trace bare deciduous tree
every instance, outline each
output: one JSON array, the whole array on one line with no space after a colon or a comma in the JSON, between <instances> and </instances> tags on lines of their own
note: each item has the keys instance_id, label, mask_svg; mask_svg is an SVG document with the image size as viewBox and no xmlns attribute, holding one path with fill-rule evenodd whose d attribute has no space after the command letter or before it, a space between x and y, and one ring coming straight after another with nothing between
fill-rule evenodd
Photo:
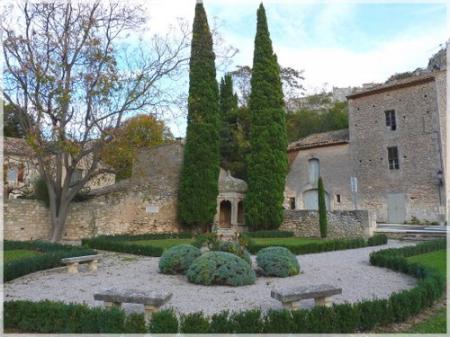
<instances>
[{"instance_id":1,"label":"bare deciduous tree","mask_svg":"<svg viewBox=\"0 0 450 337\"><path fill-rule=\"evenodd\" d=\"M93 2L80 1L68 2L56 1L36 3L25 2L8 12L18 14L2 20L3 38L4 78L3 98L13 109L19 120L27 141L35 152L40 175L45 181L48 189L52 227L49 240L56 241L61 239L70 204L73 199L90 179L109 170L100 164L100 154L104 145L111 137L109 133L119 126L124 119L135 112L149 111L170 101L170 93L164 92L168 82L184 70L188 60L190 29L185 25L180 25L174 32L141 40L136 37L146 21L142 9L138 7L129 7L122 2L106 2L98 0ZM75 180L75 172L80 163L87 165L83 178Z\"/></svg>"}]
</instances>

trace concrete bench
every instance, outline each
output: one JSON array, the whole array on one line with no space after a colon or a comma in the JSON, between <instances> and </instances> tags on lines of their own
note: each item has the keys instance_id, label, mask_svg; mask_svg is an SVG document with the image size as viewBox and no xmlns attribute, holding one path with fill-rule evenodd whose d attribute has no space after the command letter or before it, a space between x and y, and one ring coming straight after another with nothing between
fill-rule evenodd
<instances>
[{"instance_id":1,"label":"concrete bench","mask_svg":"<svg viewBox=\"0 0 450 337\"><path fill-rule=\"evenodd\" d=\"M167 292L151 291L145 292L137 290L127 289L123 290L113 289L109 289L99 293L94 294L94 299L100 301L104 302L105 307L120 307L122 303L128 303L143 304L145 313L146 320L149 320L153 312L158 311L160 307L170 300L172 293Z\"/></svg>"},{"instance_id":2,"label":"concrete bench","mask_svg":"<svg viewBox=\"0 0 450 337\"><path fill-rule=\"evenodd\" d=\"M77 257L65 258L61 260L62 263L67 265L68 267L68 272L71 273L78 273L79 271L78 266L79 268L79 263L89 262L89 271L97 271L97 266L98 260L100 260L102 256L103 255L97 254L97 255L93 255L81 256Z\"/></svg>"},{"instance_id":3,"label":"concrete bench","mask_svg":"<svg viewBox=\"0 0 450 337\"><path fill-rule=\"evenodd\" d=\"M282 302L283 306L288 309L296 309L300 307L298 301L306 299L314 298L316 306L317 305L331 306L332 304L330 297L338 294L342 294L342 288L337 288L333 286L325 284L318 284L320 285L315 285L300 287L291 288L273 289L271 292L271 297L276 299Z\"/></svg>"}]
</instances>

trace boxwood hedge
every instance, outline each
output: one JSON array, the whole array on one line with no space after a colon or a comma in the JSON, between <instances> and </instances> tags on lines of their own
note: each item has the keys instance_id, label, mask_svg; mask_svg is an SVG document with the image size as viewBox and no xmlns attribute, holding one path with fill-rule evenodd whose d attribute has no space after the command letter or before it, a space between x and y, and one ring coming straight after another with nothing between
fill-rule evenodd
<instances>
[{"instance_id":1,"label":"boxwood hedge","mask_svg":"<svg viewBox=\"0 0 450 337\"><path fill-rule=\"evenodd\" d=\"M164 333L185 332L200 333L204 332L215 333L354 333L370 331L377 326L404 321L432 304L443 295L445 287L445 278L435 270L408 261L406 257L446 248L445 240L438 240L398 249L387 249L372 253L370 257L371 264L403 272L418 278L418 283L414 288L393 294L387 299L378 299L349 304L339 304L328 307L317 306L310 310L303 309L290 311L284 310L270 310L264 315L258 310L249 310L230 314L225 311L207 318L203 313L199 313L177 316L175 313L165 310L153 314L150 325L144 326L142 313L126 317L123 311L116 309L89 308L78 304L66 304L46 301L40 302L18 301L4 302L4 325L6 329L15 329L24 332L66 333L131 332L143 332Z\"/></svg>"},{"instance_id":2,"label":"boxwood hedge","mask_svg":"<svg viewBox=\"0 0 450 337\"><path fill-rule=\"evenodd\" d=\"M138 235L104 235L93 238L85 239L82 240L82 245L86 247L98 249L146 256L160 257L165 249L156 246L135 244L129 241L148 240L169 239L176 238L185 239L192 238L192 233L186 232L180 233L154 233Z\"/></svg>"},{"instance_id":3,"label":"boxwood hedge","mask_svg":"<svg viewBox=\"0 0 450 337\"><path fill-rule=\"evenodd\" d=\"M41 252L42 254L4 263L4 281L9 281L24 275L41 270L43 270L61 266L61 259L63 258L96 254L95 250L86 248L40 241L28 241L24 242L16 241L4 241L4 251L10 250L23 249L33 250Z\"/></svg>"}]
</instances>

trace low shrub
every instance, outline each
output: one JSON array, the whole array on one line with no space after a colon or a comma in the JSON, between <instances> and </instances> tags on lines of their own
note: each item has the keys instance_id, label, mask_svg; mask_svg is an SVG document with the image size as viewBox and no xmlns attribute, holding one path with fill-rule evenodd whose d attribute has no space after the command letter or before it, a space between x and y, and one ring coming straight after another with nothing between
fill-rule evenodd
<instances>
[{"instance_id":1,"label":"low shrub","mask_svg":"<svg viewBox=\"0 0 450 337\"><path fill-rule=\"evenodd\" d=\"M209 319L204 316L202 312L198 312L181 316L180 325L180 333L209 333Z\"/></svg>"},{"instance_id":2,"label":"low shrub","mask_svg":"<svg viewBox=\"0 0 450 337\"><path fill-rule=\"evenodd\" d=\"M222 311L222 312L212 315L211 317L209 329L209 333L233 333L233 326L230 320L229 319L229 312L227 311Z\"/></svg>"},{"instance_id":3,"label":"low shrub","mask_svg":"<svg viewBox=\"0 0 450 337\"><path fill-rule=\"evenodd\" d=\"M193 261L187 272L187 277L189 281L196 284L211 285L222 285L239 286L251 284L255 283L256 276L250 265L242 259L235 255L225 252L207 252Z\"/></svg>"},{"instance_id":4,"label":"low shrub","mask_svg":"<svg viewBox=\"0 0 450 337\"><path fill-rule=\"evenodd\" d=\"M201 248L205 246L209 248L209 249L213 249L218 246L218 241L217 234L215 233L203 233L205 234L200 234L196 236L192 245L200 249Z\"/></svg>"},{"instance_id":5,"label":"low shrub","mask_svg":"<svg viewBox=\"0 0 450 337\"><path fill-rule=\"evenodd\" d=\"M149 333L177 333L179 328L178 319L174 311L165 309L167 310L162 310L158 312L153 313L151 319L149 323Z\"/></svg>"},{"instance_id":6,"label":"low shrub","mask_svg":"<svg viewBox=\"0 0 450 337\"><path fill-rule=\"evenodd\" d=\"M174 246L164 251L159 261L159 268L161 273L168 274L176 274L180 273L184 274L188 269L194 260L201 255L200 249L188 244L183 244L181 245Z\"/></svg>"},{"instance_id":7,"label":"low shrub","mask_svg":"<svg viewBox=\"0 0 450 337\"><path fill-rule=\"evenodd\" d=\"M375 246L380 245L387 244L388 240L388 237L384 234L375 234L375 235L369 238L368 241L368 246Z\"/></svg>"},{"instance_id":8,"label":"low shrub","mask_svg":"<svg viewBox=\"0 0 450 337\"><path fill-rule=\"evenodd\" d=\"M145 332L146 330L144 319L142 314L137 314L127 317L122 309L114 308L107 309L101 308L89 308L88 306L80 304L69 304L47 301L36 302L26 301L13 301L4 303L4 327L7 329L16 329L22 332L51 333L110 333Z\"/></svg>"},{"instance_id":9,"label":"low shrub","mask_svg":"<svg viewBox=\"0 0 450 337\"><path fill-rule=\"evenodd\" d=\"M292 237L294 236L294 232L289 231L273 230L262 230L260 231L246 232L241 235L247 236L251 238L275 238Z\"/></svg>"},{"instance_id":10,"label":"low shrub","mask_svg":"<svg viewBox=\"0 0 450 337\"><path fill-rule=\"evenodd\" d=\"M25 242L13 241L4 241L4 250L26 249L33 250L43 253L42 254L4 263L4 281L9 281L24 275L38 271L52 268L62 266L61 259L71 257L97 254L94 250L85 248L40 241L29 241Z\"/></svg>"},{"instance_id":11,"label":"low shrub","mask_svg":"<svg viewBox=\"0 0 450 337\"><path fill-rule=\"evenodd\" d=\"M213 250L227 252L235 255L241 258L251 265L252 264L251 257L248 251L243 247L239 244L235 242L223 241L219 241L216 249Z\"/></svg>"},{"instance_id":12,"label":"low shrub","mask_svg":"<svg viewBox=\"0 0 450 337\"><path fill-rule=\"evenodd\" d=\"M291 251L295 255L307 254L350 249L368 247L368 242L360 237L355 239L347 239L325 240L316 242L306 243L299 243L298 245L290 244L285 244L276 243L276 246L285 247ZM250 253L255 254L262 249L269 247L275 246L271 244L259 244L252 240L251 239L247 247L247 248ZM377 239L377 244L372 241L373 245L383 244L380 239Z\"/></svg>"},{"instance_id":13,"label":"low shrub","mask_svg":"<svg viewBox=\"0 0 450 337\"><path fill-rule=\"evenodd\" d=\"M114 235L108 236L104 235L93 238L82 240L82 245L86 247L110 251L120 252L138 255L158 257L162 255L164 248L155 246L135 244L129 241L147 240L170 239L178 238L182 239L193 238L191 233L184 232L182 233L154 233L138 235Z\"/></svg>"},{"instance_id":14,"label":"low shrub","mask_svg":"<svg viewBox=\"0 0 450 337\"><path fill-rule=\"evenodd\" d=\"M281 247L268 247L259 251L257 255L256 260L258 265L264 272L264 274L268 276L285 277L296 275L300 272L300 267L298 262L296 256L291 253L287 248Z\"/></svg>"}]
</instances>

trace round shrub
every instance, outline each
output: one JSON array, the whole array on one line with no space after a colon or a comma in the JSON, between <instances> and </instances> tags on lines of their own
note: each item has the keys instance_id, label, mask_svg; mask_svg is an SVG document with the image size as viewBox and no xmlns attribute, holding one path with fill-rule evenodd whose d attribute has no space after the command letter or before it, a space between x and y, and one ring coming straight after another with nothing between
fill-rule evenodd
<instances>
[{"instance_id":1,"label":"round shrub","mask_svg":"<svg viewBox=\"0 0 450 337\"><path fill-rule=\"evenodd\" d=\"M300 267L295 255L290 252L287 248L281 247L268 247L260 250L257 254L256 260L258 265L263 271L266 276L286 277L299 274Z\"/></svg>"},{"instance_id":2,"label":"round shrub","mask_svg":"<svg viewBox=\"0 0 450 337\"><path fill-rule=\"evenodd\" d=\"M162 273L166 274L170 274L185 273L194 260L201 255L201 251L197 248L191 245L185 244L174 246L164 251L159 261L159 268Z\"/></svg>"},{"instance_id":3,"label":"round shrub","mask_svg":"<svg viewBox=\"0 0 450 337\"><path fill-rule=\"evenodd\" d=\"M235 255L230 253L218 251L212 251L206 253L194 260L187 272L187 277L190 283L209 285L222 285L239 286L253 284L255 281L256 277L255 273L247 262Z\"/></svg>"},{"instance_id":4,"label":"round shrub","mask_svg":"<svg viewBox=\"0 0 450 337\"><path fill-rule=\"evenodd\" d=\"M252 264L251 257L247 250L236 242L222 241L220 241L218 245L218 249L216 250L220 251L227 252L235 255L241 258L251 265Z\"/></svg>"}]
</instances>

